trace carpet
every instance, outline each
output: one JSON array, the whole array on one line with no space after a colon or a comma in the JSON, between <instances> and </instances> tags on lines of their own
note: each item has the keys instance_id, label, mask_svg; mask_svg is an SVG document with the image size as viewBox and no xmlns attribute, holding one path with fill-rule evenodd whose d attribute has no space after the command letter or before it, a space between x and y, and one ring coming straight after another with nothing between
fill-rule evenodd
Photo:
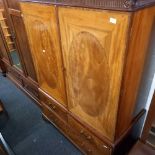
<instances>
[{"instance_id":1,"label":"carpet","mask_svg":"<svg viewBox=\"0 0 155 155\"><path fill-rule=\"evenodd\" d=\"M6 141L10 146L15 153L17 155L81 155L82 153L65 137L51 124L43 120L41 113L41 111L33 101L29 98L11 82L11 81L4 77L0 74L0 99L1 99L8 114L9 118L7 118L4 114L0 114L0 131Z\"/></svg>"}]
</instances>

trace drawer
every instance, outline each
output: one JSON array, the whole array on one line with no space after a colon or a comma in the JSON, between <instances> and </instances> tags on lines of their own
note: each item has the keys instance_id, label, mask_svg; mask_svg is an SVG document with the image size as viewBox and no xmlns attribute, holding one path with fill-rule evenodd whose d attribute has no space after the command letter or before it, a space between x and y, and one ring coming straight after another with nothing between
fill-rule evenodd
<instances>
[{"instance_id":1,"label":"drawer","mask_svg":"<svg viewBox=\"0 0 155 155\"><path fill-rule=\"evenodd\" d=\"M73 126L70 126L69 130L68 135L70 138L74 143L75 144L79 147L77 148L79 148L86 154L92 154L92 146L87 143L79 133Z\"/></svg>"},{"instance_id":2,"label":"drawer","mask_svg":"<svg viewBox=\"0 0 155 155\"><path fill-rule=\"evenodd\" d=\"M37 99L39 99L39 94L38 87L34 85L29 82L27 81L29 80L23 80L23 84L25 89L32 95Z\"/></svg>"},{"instance_id":3,"label":"drawer","mask_svg":"<svg viewBox=\"0 0 155 155\"><path fill-rule=\"evenodd\" d=\"M25 84L24 87L26 90L36 98L38 99L39 97L38 91L36 90L37 89L32 86L28 84Z\"/></svg>"},{"instance_id":4,"label":"drawer","mask_svg":"<svg viewBox=\"0 0 155 155\"><path fill-rule=\"evenodd\" d=\"M107 145L102 141L85 128L80 124L73 118L70 116L68 116L68 122L70 126L71 130L72 128L70 135L71 133L71 139L72 137L74 141L78 143L79 147L82 147L87 154L102 155L110 155L112 150L110 146ZM84 146L81 146L82 145Z\"/></svg>"},{"instance_id":5,"label":"drawer","mask_svg":"<svg viewBox=\"0 0 155 155\"><path fill-rule=\"evenodd\" d=\"M50 109L47 105L43 104L42 109L43 113L54 125L60 129L63 133L68 134L68 125L65 123L67 122L65 122L56 114Z\"/></svg>"},{"instance_id":6,"label":"drawer","mask_svg":"<svg viewBox=\"0 0 155 155\"><path fill-rule=\"evenodd\" d=\"M58 115L60 115L58 116L62 118L60 119L64 119L62 120L67 121L68 117L67 119L67 111L65 110L66 109L56 103L55 101L50 98L45 94L41 92L39 92L40 100L45 104L54 112Z\"/></svg>"},{"instance_id":7,"label":"drawer","mask_svg":"<svg viewBox=\"0 0 155 155\"><path fill-rule=\"evenodd\" d=\"M22 77L18 72L14 70L10 67L8 67L8 73L10 74L10 78L11 77L15 80L19 82L20 85L24 84L23 83Z\"/></svg>"}]
</instances>

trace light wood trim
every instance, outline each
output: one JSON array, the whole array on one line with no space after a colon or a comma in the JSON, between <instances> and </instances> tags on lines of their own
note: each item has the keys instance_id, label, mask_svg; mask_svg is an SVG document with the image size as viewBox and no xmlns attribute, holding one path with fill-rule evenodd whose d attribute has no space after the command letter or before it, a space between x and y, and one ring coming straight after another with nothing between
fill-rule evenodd
<instances>
[{"instance_id":1,"label":"light wood trim","mask_svg":"<svg viewBox=\"0 0 155 155\"><path fill-rule=\"evenodd\" d=\"M136 12L134 13L132 22L128 48L128 50L126 54L126 62L124 66L124 75L122 83L120 99L119 108L119 113L117 120L116 139L123 134L130 124L134 118L135 117L133 114L136 107L136 101L141 80L145 62L147 55L149 49L148 48L149 43L153 24L154 23L155 15L155 7L150 7L152 8L147 8Z\"/></svg>"}]
</instances>

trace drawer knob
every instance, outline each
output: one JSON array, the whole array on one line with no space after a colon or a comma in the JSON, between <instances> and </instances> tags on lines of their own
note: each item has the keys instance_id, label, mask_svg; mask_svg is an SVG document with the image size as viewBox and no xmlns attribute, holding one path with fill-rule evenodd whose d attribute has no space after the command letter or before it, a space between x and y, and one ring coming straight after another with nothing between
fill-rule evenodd
<instances>
[{"instance_id":1,"label":"drawer knob","mask_svg":"<svg viewBox=\"0 0 155 155\"><path fill-rule=\"evenodd\" d=\"M93 151L90 149L86 150L90 153Z\"/></svg>"},{"instance_id":2,"label":"drawer knob","mask_svg":"<svg viewBox=\"0 0 155 155\"><path fill-rule=\"evenodd\" d=\"M82 130L81 129L80 134L83 134L85 132Z\"/></svg>"},{"instance_id":3,"label":"drawer knob","mask_svg":"<svg viewBox=\"0 0 155 155\"><path fill-rule=\"evenodd\" d=\"M81 146L84 146L84 143L82 141Z\"/></svg>"},{"instance_id":4,"label":"drawer knob","mask_svg":"<svg viewBox=\"0 0 155 155\"><path fill-rule=\"evenodd\" d=\"M56 106L51 107L55 110L56 108Z\"/></svg>"},{"instance_id":5,"label":"drawer knob","mask_svg":"<svg viewBox=\"0 0 155 155\"><path fill-rule=\"evenodd\" d=\"M47 103L50 105L53 103L49 102Z\"/></svg>"},{"instance_id":6,"label":"drawer knob","mask_svg":"<svg viewBox=\"0 0 155 155\"><path fill-rule=\"evenodd\" d=\"M105 145L102 146L107 149L109 148Z\"/></svg>"},{"instance_id":7,"label":"drawer knob","mask_svg":"<svg viewBox=\"0 0 155 155\"><path fill-rule=\"evenodd\" d=\"M87 139L90 140L91 140L91 136L87 136Z\"/></svg>"}]
</instances>

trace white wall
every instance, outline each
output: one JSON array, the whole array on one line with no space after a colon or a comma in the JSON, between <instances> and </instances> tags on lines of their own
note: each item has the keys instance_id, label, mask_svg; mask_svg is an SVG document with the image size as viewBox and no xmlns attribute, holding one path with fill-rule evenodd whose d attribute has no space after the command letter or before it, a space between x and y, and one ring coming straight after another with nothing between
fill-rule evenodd
<instances>
[{"instance_id":1,"label":"white wall","mask_svg":"<svg viewBox=\"0 0 155 155\"><path fill-rule=\"evenodd\" d=\"M149 49L148 50L147 57L144 70L143 72L143 76L141 82L139 92L137 99L136 109L135 110L133 115L135 116L139 113L141 109L145 108L147 111L148 112L150 106L154 91L155 91L155 24L154 22L154 26L152 30L152 35L150 41ZM145 120L143 123L143 128L144 126ZM146 121L146 116L145 119ZM140 52L139 53L140 55Z\"/></svg>"},{"instance_id":2,"label":"white wall","mask_svg":"<svg viewBox=\"0 0 155 155\"><path fill-rule=\"evenodd\" d=\"M145 65L142 78L138 95L137 100L136 108L133 115L135 116L144 108L148 109L150 104L150 101L152 97L152 94L154 90L154 79L153 81L155 74L155 23L154 25L154 29L152 31L152 35L151 37L148 51ZM139 53L140 55L140 52Z\"/></svg>"},{"instance_id":3,"label":"white wall","mask_svg":"<svg viewBox=\"0 0 155 155\"><path fill-rule=\"evenodd\" d=\"M155 89L155 73L154 76L150 90L149 94L146 105L146 109L148 112L152 99Z\"/></svg>"},{"instance_id":4,"label":"white wall","mask_svg":"<svg viewBox=\"0 0 155 155\"><path fill-rule=\"evenodd\" d=\"M141 136L142 135L143 130L146 120L149 108L150 108L151 102L154 94L155 88L155 75L154 73L154 78L153 78L151 87L149 93L147 100L146 106L146 110L147 110L146 114L143 125L141 132Z\"/></svg>"}]
</instances>

